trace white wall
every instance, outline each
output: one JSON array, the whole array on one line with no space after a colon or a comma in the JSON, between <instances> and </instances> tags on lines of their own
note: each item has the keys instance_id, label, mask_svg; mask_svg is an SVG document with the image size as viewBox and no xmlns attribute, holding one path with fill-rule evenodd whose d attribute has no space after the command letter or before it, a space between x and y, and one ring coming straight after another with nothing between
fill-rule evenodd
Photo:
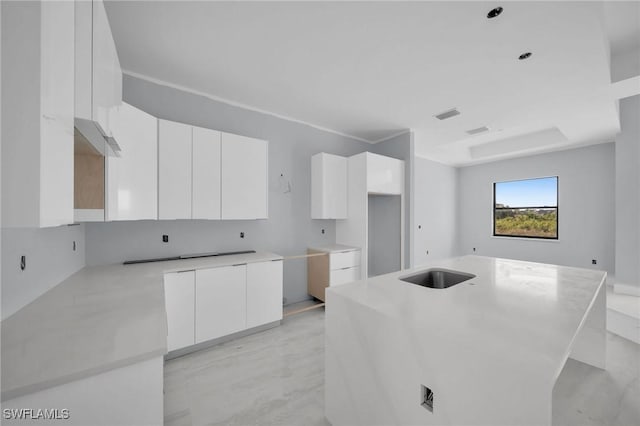
<instances>
[{"instance_id":1,"label":"white wall","mask_svg":"<svg viewBox=\"0 0 640 426\"><path fill-rule=\"evenodd\" d=\"M457 255L456 243L457 239L457 169L453 167L422 158L416 157L414 163L414 211L413 246L414 266L418 266L430 260L441 259Z\"/></svg>"},{"instance_id":2,"label":"white wall","mask_svg":"<svg viewBox=\"0 0 640 426\"><path fill-rule=\"evenodd\" d=\"M2 234L1 253L2 257L2 278L1 291L2 319L6 318L85 266L85 234L84 225L77 225L38 229L34 228L2 228ZM23 272L20 268L20 259L21 255L26 255L26 267ZM76 251L72 250L74 240L76 244Z\"/></svg>"},{"instance_id":3,"label":"white wall","mask_svg":"<svg viewBox=\"0 0 640 426\"><path fill-rule=\"evenodd\" d=\"M640 122L640 95L620 100L621 132L616 138L615 148L616 176L615 199L615 218L616 222L615 243L615 279L617 284L640 286Z\"/></svg>"},{"instance_id":4,"label":"white wall","mask_svg":"<svg viewBox=\"0 0 640 426\"><path fill-rule=\"evenodd\" d=\"M475 246L476 254L606 270L614 274L615 196L614 144L609 143L589 147L532 156L467 167L459 169L458 203L459 219L459 245L461 254L472 254ZM522 239L492 236L493 182L522 179L559 175L559 241ZM591 259L597 259L598 265L591 265Z\"/></svg>"}]
</instances>

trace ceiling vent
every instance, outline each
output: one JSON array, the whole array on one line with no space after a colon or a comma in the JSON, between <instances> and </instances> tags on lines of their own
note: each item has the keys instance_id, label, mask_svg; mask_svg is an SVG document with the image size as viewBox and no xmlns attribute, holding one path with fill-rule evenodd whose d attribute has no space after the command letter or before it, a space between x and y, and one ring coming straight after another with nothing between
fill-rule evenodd
<instances>
[{"instance_id":1,"label":"ceiling vent","mask_svg":"<svg viewBox=\"0 0 640 426\"><path fill-rule=\"evenodd\" d=\"M460 112L455 108L448 110L439 114L435 115L436 119L443 120L451 118L460 114Z\"/></svg>"},{"instance_id":2,"label":"ceiling vent","mask_svg":"<svg viewBox=\"0 0 640 426\"><path fill-rule=\"evenodd\" d=\"M483 126L481 127L480 127L472 129L466 131L466 133L470 135L474 135L486 132L490 130L488 127L484 126Z\"/></svg>"}]
</instances>

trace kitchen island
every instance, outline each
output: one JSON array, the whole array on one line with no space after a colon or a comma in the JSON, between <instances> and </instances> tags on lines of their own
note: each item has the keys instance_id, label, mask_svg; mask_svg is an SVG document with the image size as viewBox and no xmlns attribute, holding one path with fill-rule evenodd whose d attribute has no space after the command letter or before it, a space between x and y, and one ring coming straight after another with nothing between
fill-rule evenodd
<instances>
[{"instance_id":1,"label":"kitchen island","mask_svg":"<svg viewBox=\"0 0 640 426\"><path fill-rule=\"evenodd\" d=\"M332 425L416 424L429 425L551 425L552 395L554 385L568 357L605 369L606 348L605 313L606 309L605 272L593 270L477 256L466 256L434 262L411 271L402 271L327 289L326 320L326 362L325 385L326 417ZM475 277L447 288L428 288L400 280L430 267L469 273Z\"/></svg>"}]
</instances>

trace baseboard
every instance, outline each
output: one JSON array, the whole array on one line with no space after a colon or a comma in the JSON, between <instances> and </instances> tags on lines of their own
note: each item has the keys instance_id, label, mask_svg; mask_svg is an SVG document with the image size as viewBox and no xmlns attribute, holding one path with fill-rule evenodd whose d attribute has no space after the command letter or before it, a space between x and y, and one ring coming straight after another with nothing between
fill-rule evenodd
<instances>
[{"instance_id":1,"label":"baseboard","mask_svg":"<svg viewBox=\"0 0 640 426\"><path fill-rule=\"evenodd\" d=\"M233 340L270 329L281 325L282 320L278 320L273 322L231 334L183 348L168 352L164 357L165 361L177 358L200 350L208 348Z\"/></svg>"},{"instance_id":2,"label":"baseboard","mask_svg":"<svg viewBox=\"0 0 640 426\"><path fill-rule=\"evenodd\" d=\"M640 285L636 285L621 283L615 283L614 286L614 292L618 294L622 294L640 297Z\"/></svg>"},{"instance_id":3,"label":"baseboard","mask_svg":"<svg viewBox=\"0 0 640 426\"><path fill-rule=\"evenodd\" d=\"M640 345L640 319L633 317L612 309L607 309L607 330L631 341Z\"/></svg>"}]
</instances>

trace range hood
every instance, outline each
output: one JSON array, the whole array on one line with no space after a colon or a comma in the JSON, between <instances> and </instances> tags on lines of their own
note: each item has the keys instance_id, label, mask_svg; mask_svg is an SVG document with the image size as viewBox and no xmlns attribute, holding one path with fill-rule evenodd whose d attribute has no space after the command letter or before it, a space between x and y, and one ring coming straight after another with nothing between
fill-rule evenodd
<instances>
[{"instance_id":1,"label":"range hood","mask_svg":"<svg viewBox=\"0 0 640 426\"><path fill-rule=\"evenodd\" d=\"M79 139L78 136L82 136L80 139L82 143L88 143L97 155L106 156L119 156L120 148L115 138L107 136L101 126L97 121L90 120L76 117L74 120L75 132L75 139Z\"/></svg>"}]
</instances>

